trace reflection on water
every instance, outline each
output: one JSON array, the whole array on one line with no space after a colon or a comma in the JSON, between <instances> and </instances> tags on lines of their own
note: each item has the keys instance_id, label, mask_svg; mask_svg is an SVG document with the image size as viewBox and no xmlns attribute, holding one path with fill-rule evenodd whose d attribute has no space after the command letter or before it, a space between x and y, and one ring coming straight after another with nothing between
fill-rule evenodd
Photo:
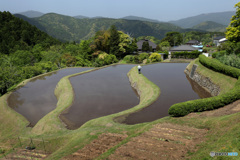
<instances>
[{"instance_id":1,"label":"reflection on water","mask_svg":"<svg viewBox=\"0 0 240 160\"><path fill-rule=\"evenodd\" d=\"M123 123L130 124L134 124L153 121L163 117L168 116L168 110L170 106L176 103L197 99L199 98L198 94L193 91L191 85L188 81L184 72L184 71L188 64L186 63L157 63L159 64L148 65L142 67L142 72L148 79L160 87L161 93L158 99L150 106L145 108L138 112L129 115Z\"/></svg>"},{"instance_id":2,"label":"reflection on water","mask_svg":"<svg viewBox=\"0 0 240 160\"><path fill-rule=\"evenodd\" d=\"M193 90L197 93L200 98L207 98L211 97L211 94L208 92L202 87L197 83L191 79L187 74L186 77L191 85Z\"/></svg>"},{"instance_id":3,"label":"reflection on water","mask_svg":"<svg viewBox=\"0 0 240 160\"><path fill-rule=\"evenodd\" d=\"M31 124L33 126L44 116L48 113L56 108L57 99L56 98L54 94L54 91L57 84L60 79L65 76L91 69L89 68L67 68L69 69L65 69L52 73L35 78L26 84L25 86L18 89L11 94L8 99L8 105L16 111L24 116Z\"/></svg>"},{"instance_id":4,"label":"reflection on water","mask_svg":"<svg viewBox=\"0 0 240 160\"><path fill-rule=\"evenodd\" d=\"M133 90L128 79L127 74L134 65L115 65L117 66L112 66L92 72L74 77L70 78L70 80L73 86L75 94L74 102L67 112L66 112L61 115L61 119L67 124L69 129L75 129L79 127L89 120L111 114L119 112L133 107L139 103L139 99Z\"/></svg>"}]
</instances>

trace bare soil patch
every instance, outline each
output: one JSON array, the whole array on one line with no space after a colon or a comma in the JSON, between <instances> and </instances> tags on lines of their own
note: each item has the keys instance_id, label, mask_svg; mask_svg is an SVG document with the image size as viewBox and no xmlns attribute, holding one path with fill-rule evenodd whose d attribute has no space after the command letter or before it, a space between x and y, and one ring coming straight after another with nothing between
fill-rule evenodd
<instances>
[{"instance_id":1,"label":"bare soil patch","mask_svg":"<svg viewBox=\"0 0 240 160\"><path fill-rule=\"evenodd\" d=\"M27 159L32 160L30 159L45 160L43 159L47 158L48 154L47 155L44 151L36 150L32 150L20 149L16 149L16 151L10 154L5 156L6 157L2 159L5 160L29 160Z\"/></svg>"},{"instance_id":2,"label":"bare soil patch","mask_svg":"<svg viewBox=\"0 0 240 160\"><path fill-rule=\"evenodd\" d=\"M90 160L95 158L99 156L113 147L119 143L126 138L127 138L127 135L118 134L108 133L104 133L99 136L98 139L93 140L90 144L86 145L85 147L70 155L64 158L64 160Z\"/></svg>"},{"instance_id":3,"label":"bare soil patch","mask_svg":"<svg viewBox=\"0 0 240 160\"><path fill-rule=\"evenodd\" d=\"M115 153L109 156L108 159L113 160L118 159L122 160L129 159L133 159L144 160L146 159L151 160L178 159L187 159L187 153L194 152L198 149L197 145L204 141L204 137L207 131L207 130L203 129L199 129L191 127L167 123L162 124L158 124L156 125L148 131L137 137L132 138L129 142L123 145L116 150Z\"/></svg>"}]
</instances>

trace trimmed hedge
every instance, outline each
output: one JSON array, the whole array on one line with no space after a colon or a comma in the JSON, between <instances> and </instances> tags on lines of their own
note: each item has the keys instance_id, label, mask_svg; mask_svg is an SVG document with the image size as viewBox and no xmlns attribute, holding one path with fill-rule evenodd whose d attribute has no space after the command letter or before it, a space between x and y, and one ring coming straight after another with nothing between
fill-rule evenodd
<instances>
[{"instance_id":1,"label":"trimmed hedge","mask_svg":"<svg viewBox=\"0 0 240 160\"><path fill-rule=\"evenodd\" d=\"M172 52L171 54L171 58L178 58L193 59L198 58L199 55L202 54L202 53L198 51L194 51L190 52L185 51L183 52Z\"/></svg>"},{"instance_id":2,"label":"trimmed hedge","mask_svg":"<svg viewBox=\"0 0 240 160\"><path fill-rule=\"evenodd\" d=\"M228 66L225 65L216 60L207 58L203 55L199 56L200 63L209 68L221 73L226 74L235 78L239 78L235 85L233 89L226 93L218 96L202 99L188 101L175 104L170 107L169 111L168 111L170 115L178 117L179 116L184 116L192 112L197 112L211 110L219 108L229 104L235 101L240 99L240 69L238 69Z\"/></svg>"},{"instance_id":3,"label":"trimmed hedge","mask_svg":"<svg viewBox=\"0 0 240 160\"><path fill-rule=\"evenodd\" d=\"M199 59L200 63L202 64L208 68L213 70L227 75L232 77L237 78L240 76L240 69L235 68L221 63L221 62L215 59L211 59L206 57L207 56L201 55L200 54Z\"/></svg>"}]
</instances>

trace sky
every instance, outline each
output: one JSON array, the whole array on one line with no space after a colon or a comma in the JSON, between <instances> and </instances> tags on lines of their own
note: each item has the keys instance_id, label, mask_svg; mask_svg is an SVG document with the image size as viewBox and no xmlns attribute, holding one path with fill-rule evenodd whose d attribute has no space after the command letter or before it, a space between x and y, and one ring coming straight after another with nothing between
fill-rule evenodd
<instances>
[{"instance_id":1,"label":"sky","mask_svg":"<svg viewBox=\"0 0 240 160\"><path fill-rule=\"evenodd\" d=\"M12 13L17 13L31 10L38 11L44 13L48 13L52 12L65 15L74 16L81 15L91 17L99 16L113 18L119 18L130 15L142 17L164 21L177 20L183 18L194 16L205 13L210 13L228 11L235 11L234 5L240 1L236 0L0 0L0 11L9 11Z\"/></svg>"}]
</instances>

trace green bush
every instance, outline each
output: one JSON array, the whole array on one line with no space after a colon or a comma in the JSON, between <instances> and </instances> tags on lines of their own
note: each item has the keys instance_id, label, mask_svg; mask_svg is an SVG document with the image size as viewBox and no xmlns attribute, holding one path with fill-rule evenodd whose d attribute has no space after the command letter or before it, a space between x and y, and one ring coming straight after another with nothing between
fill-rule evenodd
<instances>
[{"instance_id":1,"label":"green bush","mask_svg":"<svg viewBox=\"0 0 240 160\"><path fill-rule=\"evenodd\" d=\"M171 58L180 58L189 59L193 59L198 58L199 55L202 54L201 52L197 51L188 52L184 51L185 52L175 52L171 53Z\"/></svg>"},{"instance_id":2,"label":"green bush","mask_svg":"<svg viewBox=\"0 0 240 160\"><path fill-rule=\"evenodd\" d=\"M105 55L101 55L96 59L94 64L92 64L96 67L98 67L102 66L107 65L118 62L118 60L115 55L109 54L103 54Z\"/></svg>"},{"instance_id":3,"label":"green bush","mask_svg":"<svg viewBox=\"0 0 240 160\"><path fill-rule=\"evenodd\" d=\"M226 65L234 67L240 69L240 57L236 56L238 55L232 54L228 55L224 54L223 56L217 56L216 59L220 61L222 63Z\"/></svg>"},{"instance_id":4,"label":"green bush","mask_svg":"<svg viewBox=\"0 0 240 160\"><path fill-rule=\"evenodd\" d=\"M240 99L240 85L236 86L232 89L232 90L227 93L214 97L202 99L187 101L188 102L183 102L172 105L169 110L169 114L177 117L180 116L184 116L192 112L198 112L210 110L217 109L233 102L239 99ZM240 78L238 81L238 84L240 84Z\"/></svg>"},{"instance_id":5,"label":"green bush","mask_svg":"<svg viewBox=\"0 0 240 160\"><path fill-rule=\"evenodd\" d=\"M216 71L227 75L232 77L237 78L240 76L240 70L236 68L223 64L217 60L215 59L210 59L204 56L205 55L200 55L199 58L200 63L207 67L208 68L209 68Z\"/></svg>"},{"instance_id":6,"label":"green bush","mask_svg":"<svg viewBox=\"0 0 240 160\"><path fill-rule=\"evenodd\" d=\"M218 96L209 98L194 100L179 103L172 105L168 111L170 115L175 116L184 116L192 112L197 112L211 110L219 108L231 103L239 99L240 99L240 70L229 66L227 66L214 59L212 59L208 58L203 55L199 56L200 63L201 63L208 68L212 69L218 72L226 74L233 77L238 78L238 80L235 85L233 89L226 93Z\"/></svg>"},{"instance_id":7,"label":"green bush","mask_svg":"<svg viewBox=\"0 0 240 160\"><path fill-rule=\"evenodd\" d=\"M161 62L162 61L161 56L160 54L156 53L152 53L149 58L150 61L153 62Z\"/></svg>"},{"instance_id":8,"label":"green bush","mask_svg":"<svg viewBox=\"0 0 240 160\"><path fill-rule=\"evenodd\" d=\"M128 55L126 56L122 59L128 63L138 63L139 62L138 57L137 55Z\"/></svg>"},{"instance_id":9,"label":"green bush","mask_svg":"<svg viewBox=\"0 0 240 160\"><path fill-rule=\"evenodd\" d=\"M140 63L144 62L142 61L149 58L149 54L147 53L141 53L140 55L139 53L138 59Z\"/></svg>"},{"instance_id":10,"label":"green bush","mask_svg":"<svg viewBox=\"0 0 240 160\"><path fill-rule=\"evenodd\" d=\"M219 52L216 52L212 53L212 58L216 58L218 53Z\"/></svg>"}]
</instances>

